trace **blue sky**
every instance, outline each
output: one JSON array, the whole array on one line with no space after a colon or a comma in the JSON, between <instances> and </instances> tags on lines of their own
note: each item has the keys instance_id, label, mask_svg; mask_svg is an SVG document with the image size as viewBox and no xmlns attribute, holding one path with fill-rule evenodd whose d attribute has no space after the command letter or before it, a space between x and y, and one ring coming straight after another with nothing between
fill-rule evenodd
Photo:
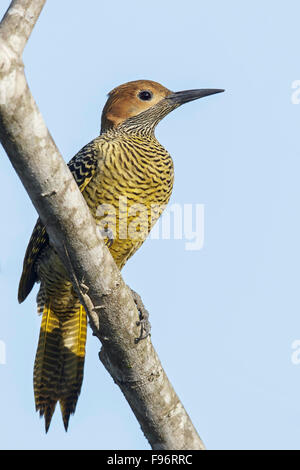
<instances>
[{"instance_id":1,"label":"blue sky","mask_svg":"<svg viewBox=\"0 0 300 470\"><path fill-rule=\"evenodd\" d=\"M284 3L267 1L191 1L137 2L59 1L51 0L45 7L24 54L25 70L32 91L53 137L67 161L99 132L101 111L108 91L126 81L143 78L156 80L174 91L191 88L225 88L227 92L185 105L164 119L157 129L157 137L173 156L175 168L175 182L172 203L205 205L205 233L203 249L187 252L184 240L148 240L123 269L123 277L129 285L140 293L151 314L152 339L167 373L207 447L211 449L300 449L300 366L292 360L293 342L300 338L300 259L299 238L300 106L292 103L292 83L300 78L299 47L299 3L293 0ZM68 433L64 433L59 409L55 414L48 436L33 407L32 370L41 319L36 315L35 292L21 306L17 303L16 294L25 249L36 219L36 212L1 147L0 152L0 196L1 218L0 243L0 292L1 296L0 339L6 350L6 364L0 364L0 449L149 449L137 422L121 393L98 359L99 342L89 333L84 382L76 413L71 419ZM10 2L4 0L0 6L1 17Z\"/></svg>"}]
</instances>

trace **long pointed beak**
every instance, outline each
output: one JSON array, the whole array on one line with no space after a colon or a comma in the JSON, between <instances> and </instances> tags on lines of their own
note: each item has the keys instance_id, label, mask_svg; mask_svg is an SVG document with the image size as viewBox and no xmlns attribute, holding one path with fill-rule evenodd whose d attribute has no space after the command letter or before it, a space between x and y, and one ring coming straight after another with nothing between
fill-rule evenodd
<instances>
[{"instance_id":1,"label":"long pointed beak","mask_svg":"<svg viewBox=\"0 0 300 470\"><path fill-rule=\"evenodd\" d=\"M188 102L214 94L223 92L226 90L222 89L196 89L192 90L187 90L183 91L175 92L167 96L166 99L170 100L175 103L180 105Z\"/></svg>"}]
</instances>

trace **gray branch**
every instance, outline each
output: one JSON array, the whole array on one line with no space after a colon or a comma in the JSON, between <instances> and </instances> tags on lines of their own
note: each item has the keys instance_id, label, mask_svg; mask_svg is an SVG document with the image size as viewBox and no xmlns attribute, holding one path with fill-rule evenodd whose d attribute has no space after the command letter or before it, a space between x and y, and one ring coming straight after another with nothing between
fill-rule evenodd
<instances>
[{"instance_id":1,"label":"gray branch","mask_svg":"<svg viewBox=\"0 0 300 470\"><path fill-rule=\"evenodd\" d=\"M51 244L56 249L67 268L75 288L87 312L94 335L98 337L102 344L100 359L124 394L152 448L157 449L205 449L202 442L166 375L149 337L137 343L133 340L140 334L137 324L139 315L130 290L125 284L115 263L97 230L94 220L69 170L61 156L47 128L29 89L23 70L22 52L46 0L13 0L0 25L0 140L9 158L47 229Z\"/></svg>"}]
</instances>

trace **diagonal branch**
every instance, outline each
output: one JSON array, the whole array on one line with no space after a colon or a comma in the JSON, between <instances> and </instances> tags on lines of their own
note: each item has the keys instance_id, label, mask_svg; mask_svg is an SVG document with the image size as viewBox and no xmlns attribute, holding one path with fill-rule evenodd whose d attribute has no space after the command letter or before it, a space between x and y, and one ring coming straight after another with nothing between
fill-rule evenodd
<instances>
[{"instance_id":1,"label":"diagonal branch","mask_svg":"<svg viewBox=\"0 0 300 470\"><path fill-rule=\"evenodd\" d=\"M121 389L140 424L145 435L153 449L204 449L203 444L167 377L149 338L137 343L133 340L138 336L137 321L139 317L135 303L96 227L94 220L68 168L64 162L47 128L27 85L22 64L22 52L46 0L13 0L0 26L0 140L9 158L47 229L50 240L64 262L76 290L87 311L94 335L98 337L102 344L100 359ZM83 284L89 288L82 289Z\"/></svg>"}]
</instances>

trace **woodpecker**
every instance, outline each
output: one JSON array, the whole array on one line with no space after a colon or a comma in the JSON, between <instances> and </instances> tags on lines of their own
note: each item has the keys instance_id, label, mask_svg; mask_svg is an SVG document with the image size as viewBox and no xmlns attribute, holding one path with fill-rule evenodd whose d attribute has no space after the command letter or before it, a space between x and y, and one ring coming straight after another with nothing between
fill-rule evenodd
<instances>
[{"instance_id":1,"label":"woodpecker","mask_svg":"<svg viewBox=\"0 0 300 470\"><path fill-rule=\"evenodd\" d=\"M154 131L157 124L167 115L182 104L210 95L224 91L220 89L201 89L173 92L156 82L148 80L137 80L120 85L110 92L102 113L100 135L85 146L70 160L68 166L96 222L104 233L105 242L120 270L141 245L168 202L172 191L174 175L172 158L155 137ZM32 289L35 282L40 282L40 287L37 299L38 313L42 314L41 326L34 367L34 392L36 409L45 420L45 429L47 433L57 402L59 402L65 429L67 432L70 415L74 413L80 392L83 378L87 324L86 313L75 292L66 270L55 251L51 246L45 227L40 219L38 219L27 247L19 286L18 297L19 303L23 302ZM125 214L128 227L133 224L140 236L120 236L122 218L125 212L120 209L120 199L126 200ZM142 204L147 210L156 207L151 214L135 225L138 215L129 209L135 204ZM110 229L107 211L98 208L113 208L116 221L114 230Z\"/></svg>"}]
</instances>

